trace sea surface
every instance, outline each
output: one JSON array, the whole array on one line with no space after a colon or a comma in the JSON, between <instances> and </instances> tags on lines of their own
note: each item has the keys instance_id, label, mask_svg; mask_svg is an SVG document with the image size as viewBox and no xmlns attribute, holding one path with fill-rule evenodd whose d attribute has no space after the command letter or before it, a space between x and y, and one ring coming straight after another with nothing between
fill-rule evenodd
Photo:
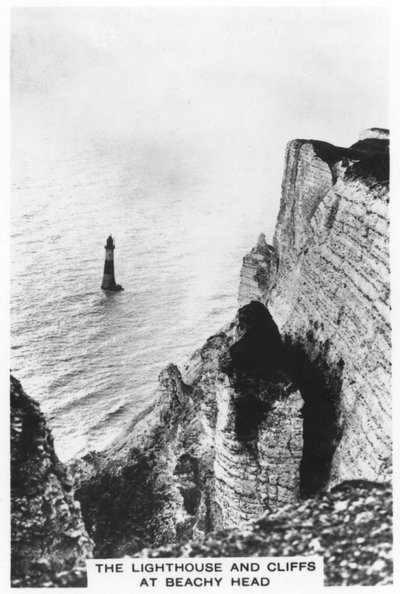
<instances>
[{"instance_id":1,"label":"sea surface","mask_svg":"<svg viewBox=\"0 0 400 594\"><path fill-rule=\"evenodd\" d=\"M11 369L29 395L39 401L54 434L57 453L63 461L92 449L102 449L119 433L130 419L153 400L159 372L172 361L180 366L191 353L235 315L241 262L243 257L256 242L260 231L272 235L273 217L268 220L267 197L260 193L255 196L247 191L246 172L224 176L204 173L202 164L160 147L138 145L127 138L42 139L12 146L11 243ZM116 281L126 289L115 294L101 291L105 241L109 233L114 235Z\"/></svg>"}]
</instances>

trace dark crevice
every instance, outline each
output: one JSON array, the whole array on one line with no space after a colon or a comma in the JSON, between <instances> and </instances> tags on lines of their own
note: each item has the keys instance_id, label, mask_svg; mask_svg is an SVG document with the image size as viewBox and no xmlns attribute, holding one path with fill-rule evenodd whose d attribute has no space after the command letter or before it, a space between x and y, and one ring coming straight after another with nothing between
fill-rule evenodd
<instances>
[{"instance_id":1,"label":"dark crevice","mask_svg":"<svg viewBox=\"0 0 400 594\"><path fill-rule=\"evenodd\" d=\"M183 498L183 503L185 511L190 515L194 517L198 510L201 500L201 490L196 486L191 486L185 488L181 487L180 491Z\"/></svg>"},{"instance_id":2,"label":"dark crevice","mask_svg":"<svg viewBox=\"0 0 400 594\"><path fill-rule=\"evenodd\" d=\"M270 407L268 403L263 402L256 394L249 393L236 399L235 400L235 432L239 440L244 443L257 439L258 435L258 427L261 420L265 417L268 412Z\"/></svg>"},{"instance_id":3,"label":"dark crevice","mask_svg":"<svg viewBox=\"0 0 400 594\"><path fill-rule=\"evenodd\" d=\"M253 301L239 309L237 317L237 330L238 340L230 347L228 355L225 360L220 361L221 369L228 375L235 394L233 402L235 409L235 431L239 440L244 444L257 439L259 425L268 413L272 403L279 395L280 385L288 379L285 350L279 331L268 309L261 302Z\"/></svg>"},{"instance_id":4,"label":"dark crevice","mask_svg":"<svg viewBox=\"0 0 400 594\"><path fill-rule=\"evenodd\" d=\"M106 470L92 477L90 481L82 484L76 491L75 496L81 502L83 519L88 532L95 542L94 556L100 558L117 557L122 544L125 554L133 554L142 548L155 543L155 535L152 520L156 515L162 499L162 493L157 489L153 475L154 465L150 457L143 455L137 450L132 450L131 455L132 460L130 464L124 467L116 474ZM129 538L121 536L129 533Z\"/></svg>"},{"instance_id":5,"label":"dark crevice","mask_svg":"<svg viewBox=\"0 0 400 594\"><path fill-rule=\"evenodd\" d=\"M342 380L341 380L344 363L341 358L335 365L327 363L327 356L330 346L329 340L322 344L315 340L313 333L309 332L307 336L307 341L305 345L300 342L293 343L289 336L286 340L286 346L291 369L292 379L298 387L304 400L304 405L302 410L303 420L303 454L300 469L300 492L302 497L310 497L324 488L329 480L332 460L336 448L341 436L341 430L339 420L339 402ZM313 352L313 359L309 354Z\"/></svg>"},{"instance_id":6,"label":"dark crevice","mask_svg":"<svg viewBox=\"0 0 400 594\"><path fill-rule=\"evenodd\" d=\"M333 204L330 210L328 217L327 216L326 226L328 229L332 229L334 223L338 212L340 200L337 198Z\"/></svg>"},{"instance_id":7,"label":"dark crevice","mask_svg":"<svg viewBox=\"0 0 400 594\"><path fill-rule=\"evenodd\" d=\"M202 492L198 485L200 484L199 475L199 467L198 460L187 453L183 453L179 458L175 467L174 474L179 477L181 484L179 489L183 499L183 505L186 512L190 515L194 516L198 510L201 500Z\"/></svg>"}]
</instances>

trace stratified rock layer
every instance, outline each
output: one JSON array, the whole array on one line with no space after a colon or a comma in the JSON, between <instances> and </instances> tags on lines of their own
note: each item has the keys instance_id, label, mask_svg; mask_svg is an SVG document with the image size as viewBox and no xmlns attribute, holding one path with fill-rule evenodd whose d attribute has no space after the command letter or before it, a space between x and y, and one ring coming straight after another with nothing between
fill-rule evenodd
<instances>
[{"instance_id":1,"label":"stratified rock layer","mask_svg":"<svg viewBox=\"0 0 400 594\"><path fill-rule=\"evenodd\" d=\"M337 396L338 412L337 448L333 456L330 478L331 483L354 477L375 479L391 450L390 341L390 311L388 181L389 176L387 131L378 129L362 132L360 141L347 150L316 141L297 140L289 143L286 153L286 169L283 177L281 206L273 244L264 260L257 263L271 272L261 283L245 258L241 277L247 278L246 285L242 283L239 298L241 305L256 297L268 306L282 334L301 345L310 360L316 360L324 350L325 376L329 382L333 372L341 367L340 390Z\"/></svg>"},{"instance_id":2,"label":"stratified rock layer","mask_svg":"<svg viewBox=\"0 0 400 594\"><path fill-rule=\"evenodd\" d=\"M11 376L11 568L12 586L17 587L81 586L86 584L85 559L91 555L93 546L82 521L79 502L74 499L72 479L64 465L60 463L54 451L52 437L37 403L25 394L20 383Z\"/></svg>"}]
</instances>

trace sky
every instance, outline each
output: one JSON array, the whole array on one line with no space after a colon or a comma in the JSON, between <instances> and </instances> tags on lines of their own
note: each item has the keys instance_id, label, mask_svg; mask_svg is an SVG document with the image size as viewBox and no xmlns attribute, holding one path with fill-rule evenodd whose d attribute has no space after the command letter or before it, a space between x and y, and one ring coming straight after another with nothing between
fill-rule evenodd
<instances>
[{"instance_id":1,"label":"sky","mask_svg":"<svg viewBox=\"0 0 400 594\"><path fill-rule=\"evenodd\" d=\"M11 73L12 136L14 141L32 148L46 135L59 139L98 136L136 141L138 146L150 145L167 158L173 153L178 176L186 168L197 170L216 182L233 175L248 193L250 202L263 196L276 211L278 207L286 142L294 138L314 138L346 146L356 141L360 131L368 127L388 127L388 38L389 18L386 11L378 8L227 8L14 8L12 12Z\"/></svg>"}]
</instances>

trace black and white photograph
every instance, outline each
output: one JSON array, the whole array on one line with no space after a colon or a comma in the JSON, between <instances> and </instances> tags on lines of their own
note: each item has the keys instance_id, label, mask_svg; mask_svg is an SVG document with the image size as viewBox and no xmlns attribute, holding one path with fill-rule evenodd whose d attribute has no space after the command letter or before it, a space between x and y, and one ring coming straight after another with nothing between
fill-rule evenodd
<instances>
[{"instance_id":1,"label":"black and white photograph","mask_svg":"<svg viewBox=\"0 0 400 594\"><path fill-rule=\"evenodd\" d=\"M10 342L7 381L10 387L9 464L9 559L2 563L9 588L76 588L121 594L181 592L318 592L330 586L393 586L392 519L392 340L389 199L390 10L388 6L278 5L164 5L82 6L12 6L9 11L10 89Z\"/></svg>"}]
</instances>

